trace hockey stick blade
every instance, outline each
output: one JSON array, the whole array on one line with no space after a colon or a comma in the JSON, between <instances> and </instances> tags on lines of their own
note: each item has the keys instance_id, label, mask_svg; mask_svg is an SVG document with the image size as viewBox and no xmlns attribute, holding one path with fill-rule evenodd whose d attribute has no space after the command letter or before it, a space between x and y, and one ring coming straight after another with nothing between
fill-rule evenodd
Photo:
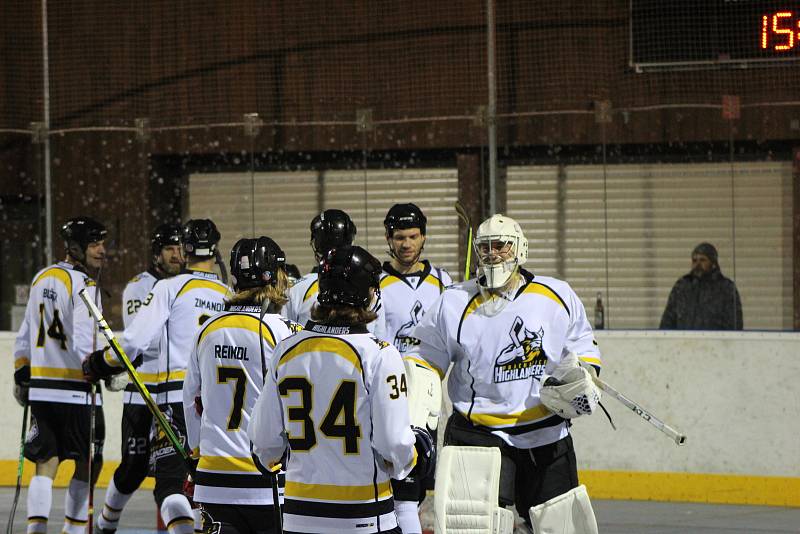
<instances>
[{"instance_id":1,"label":"hockey stick blade","mask_svg":"<svg viewBox=\"0 0 800 534\"><path fill-rule=\"evenodd\" d=\"M180 442L171 426L143 383L128 357L117 340L102 314L88 296L85 289L79 291L79 295L86 305L90 313L97 323L99 327L118 359L123 365L133 384L144 400L146 405L158 424L165 433L167 437L186 465L190 473L194 469L188 454L184 447Z\"/></svg>"},{"instance_id":2,"label":"hockey stick blade","mask_svg":"<svg viewBox=\"0 0 800 534\"><path fill-rule=\"evenodd\" d=\"M673 440L679 446L686 444L687 436L662 421L651 413L646 410L637 403L625 396L610 385L596 376L594 370L589 363L580 360L580 364L588 370L595 384L602 390L618 401L637 415L654 426Z\"/></svg>"}]
</instances>

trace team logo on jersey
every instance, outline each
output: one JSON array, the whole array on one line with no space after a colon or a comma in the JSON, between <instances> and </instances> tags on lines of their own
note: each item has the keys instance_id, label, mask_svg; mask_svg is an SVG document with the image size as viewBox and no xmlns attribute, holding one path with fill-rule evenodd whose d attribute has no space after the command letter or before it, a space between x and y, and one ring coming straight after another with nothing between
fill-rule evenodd
<instances>
[{"instance_id":1,"label":"team logo on jersey","mask_svg":"<svg viewBox=\"0 0 800 534\"><path fill-rule=\"evenodd\" d=\"M548 359L542 346L544 334L543 327L535 332L527 329L521 317L516 317L514 322L508 334L511 339L511 343L502 349L495 362L494 375L494 382L499 383L527 379L533 376L540 376L544 371Z\"/></svg>"},{"instance_id":2,"label":"team logo on jersey","mask_svg":"<svg viewBox=\"0 0 800 534\"><path fill-rule=\"evenodd\" d=\"M286 319L281 318L283 322L291 332L293 334L303 330L303 326L296 322Z\"/></svg>"},{"instance_id":3,"label":"team logo on jersey","mask_svg":"<svg viewBox=\"0 0 800 534\"><path fill-rule=\"evenodd\" d=\"M421 302L417 300L412 307L409 313L411 319L402 325L398 330L394 339L394 344L398 351L404 353L420 343L418 339L409 336L413 329L419 322L424 314L424 310Z\"/></svg>"}]
</instances>

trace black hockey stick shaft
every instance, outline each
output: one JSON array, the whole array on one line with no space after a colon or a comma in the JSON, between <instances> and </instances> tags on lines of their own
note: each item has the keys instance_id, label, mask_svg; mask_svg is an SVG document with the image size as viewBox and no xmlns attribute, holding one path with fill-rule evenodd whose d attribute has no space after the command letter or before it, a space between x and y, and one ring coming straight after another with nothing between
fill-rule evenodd
<instances>
[{"instance_id":1,"label":"black hockey stick shaft","mask_svg":"<svg viewBox=\"0 0 800 534\"><path fill-rule=\"evenodd\" d=\"M141 380L132 364L114 335L100 311L88 297L84 289L79 294L106 338L111 348L128 373L131 381L144 400L145 404L168 439L178 453L190 474L195 469L186 450L177 437L173 429Z\"/></svg>"},{"instance_id":2,"label":"black hockey stick shaft","mask_svg":"<svg viewBox=\"0 0 800 534\"><path fill-rule=\"evenodd\" d=\"M21 486L24 466L24 448L27 429L29 407L29 403L26 402L23 411L23 420L20 441L20 448L17 473L16 485L14 498L11 507L6 530L6 534L12 534L13 530L13 524L16 510L21 490Z\"/></svg>"}]
</instances>

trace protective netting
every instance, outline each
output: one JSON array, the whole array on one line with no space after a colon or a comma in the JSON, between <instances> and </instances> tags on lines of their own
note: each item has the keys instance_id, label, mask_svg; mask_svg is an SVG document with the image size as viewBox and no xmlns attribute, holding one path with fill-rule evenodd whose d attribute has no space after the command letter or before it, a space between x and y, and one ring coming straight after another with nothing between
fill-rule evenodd
<instances>
[{"instance_id":1,"label":"protective netting","mask_svg":"<svg viewBox=\"0 0 800 534\"><path fill-rule=\"evenodd\" d=\"M265 121L325 125L355 122L357 109L371 108L374 121L424 120L433 122L471 119L487 101L487 1L473 0L453 4L425 2L235 2L138 2L119 5L85 0L47 3L47 26L42 25L42 3L8 3L3 5L3 93L0 129L28 128L31 121L42 121L45 92L48 96L53 129L108 125L146 116L154 127L238 122L243 114L257 112ZM738 95L747 106L795 101L800 72L794 60L800 55L800 37L795 37L800 10L796 2L610 0L598 2L501 2L495 8L497 91L498 112L504 119L531 113L589 111L592 101L609 99L614 109L701 104L721 105L722 95ZM678 68L715 61L701 70L637 71L636 65L666 64ZM785 61L762 68L745 68L749 59ZM43 87L45 29L48 43L48 89ZM439 128L463 129L463 123Z\"/></svg>"},{"instance_id":2,"label":"protective netting","mask_svg":"<svg viewBox=\"0 0 800 534\"><path fill-rule=\"evenodd\" d=\"M240 187L224 197L232 226L226 244L242 232L269 232L277 226L295 240L286 249L308 252L305 223L293 232L275 214L285 212L298 219L346 200L363 223L359 234L377 250L383 249L381 220L391 202L414 198L437 214L441 234L427 251L455 271L464 238L449 208L466 183L455 154L480 154L477 202L485 204L491 50L495 64L497 144L501 167L512 169L506 190L500 191L500 207L510 209L529 192L531 202L521 207L534 230L543 222L530 213L544 202L527 177L515 183L513 166L599 164L585 191L604 208L589 220L557 203L558 218L546 231L572 235L576 217L598 231L630 226L627 211L608 210L630 186L604 189L609 164L710 161L731 163L730 182L708 196L731 198L732 213L724 218L730 265L748 254L736 237L736 161L787 160L800 135L800 2L701 0L504 1L282 2L155 2L41 1L0 4L0 146L3 286L26 284L45 257L46 184L51 181L51 227L77 213L92 213L108 222L116 249L107 273L114 294L142 264L149 231L156 223L191 215L192 207L224 198L192 199L192 176L238 174L238 181L219 178L219 187ZM646 325L631 319L628 326L653 326L670 282L645 304ZM578 290L588 304L598 291L614 292L615 287L592 274ZM608 240L594 236L585 257L615 259ZM558 190L560 176L576 176L573 168L556 169L546 183ZM769 191L785 192L793 171L780 167L781 182ZM681 242L669 263L683 266L688 245ZM648 191L641 196L647 221L655 217ZM7 305L14 297L4 292L0 320L8 324ZM269 182L282 179L280 196L270 196ZM570 274L561 256L546 265ZM783 315L764 327L784 327L792 321ZM415 180L441 180L429 189L414 186ZM655 238L644 233L639 249L649 250ZM791 242L782 244L782 262L792 255ZM788 207L779 223L783 228L792 221ZM609 261L603 261L590 272L609 271ZM793 274L787 271L777 284L783 289ZM273 199L281 199L281 210L268 210ZM376 171L419 170L415 175ZM763 293L760 282L754 282L751 293ZM57 258L61 253L56 236L52 249ZM689 222L702 229L703 215ZM310 173L295 181L287 173ZM619 281L617 295L631 282ZM307 267L311 257L294 260Z\"/></svg>"}]
</instances>

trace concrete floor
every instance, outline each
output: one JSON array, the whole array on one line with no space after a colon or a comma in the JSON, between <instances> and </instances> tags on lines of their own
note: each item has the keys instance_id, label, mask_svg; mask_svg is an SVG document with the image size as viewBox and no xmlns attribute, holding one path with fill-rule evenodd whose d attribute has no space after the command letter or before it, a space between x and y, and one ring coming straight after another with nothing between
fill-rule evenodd
<instances>
[{"instance_id":1,"label":"concrete floor","mask_svg":"<svg viewBox=\"0 0 800 534\"><path fill-rule=\"evenodd\" d=\"M593 500L600 532L604 534L730 534L783 533L800 533L800 508L787 508L759 506L713 505L706 504L627 501ZM155 534L156 508L150 491L138 491L125 509L118 534ZM59 532L62 524L64 489L56 488L54 492L49 532ZM2 487L0 491L0 525L5 529L14 494L14 488ZM26 490L22 489L13 529L14 534L25 533L26 515ZM95 494L96 508L101 508L105 490L101 488Z\"/></svg>"}]
</instances>

